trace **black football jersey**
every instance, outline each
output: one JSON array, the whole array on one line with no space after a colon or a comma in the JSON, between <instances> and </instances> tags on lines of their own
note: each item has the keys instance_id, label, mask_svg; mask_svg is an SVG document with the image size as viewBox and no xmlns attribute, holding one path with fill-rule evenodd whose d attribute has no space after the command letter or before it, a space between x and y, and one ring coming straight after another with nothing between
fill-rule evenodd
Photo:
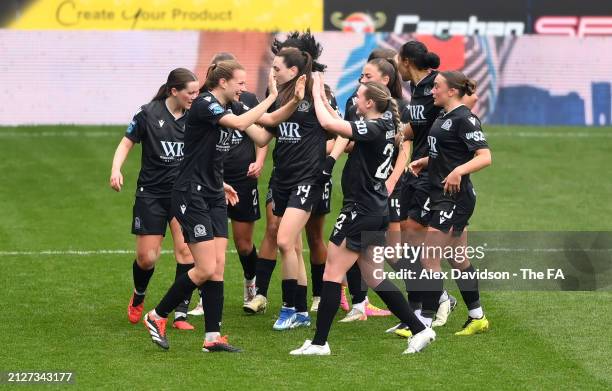
<instances>
[{"instance_id":1,"label":"black football jersey","mask_svg":"<svg viewBox=\"0 0 612 391\"><path fill-rule=\"evenodd\" d=\"M418 83L410 85L411 93L411 98L410 103L405 109L414 134L411 161L427 156L428 145L427 144L427 137L433 123L439 115L441 108L434 105L431 91L433 88L435 78L438 74L438 71L433 71Z\"/></svg>"},{"instance_id":2,"label":"black football jersey","mask_svg":"<svg viewBox=\"0 0 612 391\"><path fill-rule=\"evenodd\" d=\"M355 204L358 212L374 216L388 216L388 195L385 183L392 168L392 158L396 148L394 143L396 131L393 123L390 119L382 117L374 120L365 120L351 121L353 148L349 155L342 173L342 188L344 196L344 205Z\"/></svg>"},{"instance_id":3,"label":"black football jersey","mask_svg":"<svg viewBox=\"0 0 612 391\"><path fill-rule=\"evenodd\" d=\"M409 115L407 111L408 101L401 99L396 100L398 107L398 111L400 115L400 122L407 123L409 119ZM353 104L345 114L345 120L350 121L356 121L364 118L357 113L357 106ZM391 163L393 167L394 167L400 152L400 148L395 148ZM385 119L393 119L393 114L391 111L387 111L381 116ZM403 182L400 178L396 185L396 189L400 190ZM393 123L395 122L391 121Z\"/></svg>"},{"instance_id":4,"label":"black football jersey","mask_svg":"<svg viewBox=\"0 0 612 391\"><path fill-rule=\"evenodd\" d=\"M220 119L233 111L237 115L241 114L239 110L242 105L237 102L232 102L226 107L222 106L212 93L207 91L198 96L194 102L187 118L185 130L185 137L184 158L174 188L180 190L186 190L190 189L206 197L216 197L223 196L223 163L224 157L229 151L232 132L218 124Z\"/></svg>"},{"instance_id":5,"label":"black football jersey","mask_svg":"<svg viewBox=\"0 0 612 391\"><path fill-rule=\"evenodd\" d=\"M306 100L302 100L292 115L284 122L274 128L266 128L277 138L273 153L274 171L274 187L281 189L288 189L298 185L315 183L326 156L326 146L327 134L318 121L313 104ZM275 103L269 110L274 111L279 107Z\"/></svg>"},{"instance_id":6,"label":"black football jersey","mask_svg":"<svg viewBox=\"0 0 612 391\"><path fill-rule=\"evenodd\" d=\"M430 188L431 208L444 210L448 205L456 202L458 194L451 195L443 193L444 186L442 182L451 171L472 159L476 150L485 148L489 148L479 119L463 104L436 119L431 128L428 136L429 154L429 162L428 167ZM461 180L460 191L466 191L470 182L470 175L464 175Z\"/></svg>"},{"instance_id":7,"label":"black football jersey","mask_svg":"<svg viewBox=\"0 0 612 391\"><path fill-rule=\"evenodd\" d=\"M155 100L141 107L139 111L135 114L124 136L133 142L142 144L141 167L137 183L136 196L160 198L170 197L173 185L178 174L178 167L183 159L184 143L184 132L187 114L176 119L168 109L164 100Z\"/></svg>"},{"instance_id":8,"label":"black football jersey","mask_svg":"<svg viewBox=\"0 0 612 391\"><path fill-rule=\"evenodd\" d=\"M244 182L257 182L256 178L247 177L249 165L256 160L255 144L248 136L247 134L234 129L230 141L230 149L224 160L224 180L229 183ZM249 92L243 92L240 96L240 103L242 103L241 112L247 111L259 104L256 96Z\"/></svg>"}]
</instances>

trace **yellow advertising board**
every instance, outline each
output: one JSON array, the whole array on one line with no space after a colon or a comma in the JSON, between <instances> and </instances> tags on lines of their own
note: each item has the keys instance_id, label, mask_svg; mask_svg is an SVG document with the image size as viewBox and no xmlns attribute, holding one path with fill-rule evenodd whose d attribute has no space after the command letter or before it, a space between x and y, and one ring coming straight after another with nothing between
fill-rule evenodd
<instances>
[{"instance_id":1,"label":"yellow advertising board","mask_svg":"<svg viewBox=\"0 0 612 391\"><path fill-rule=\"evenodd\" d=\"M148 30L152 29L171 30L267 31L266 32L310 29L315 32L323 30L323 0L228 0L222 1L200 0L37 0L27 7L13 22L8 24L8 28L25 30Z\"/></svg>"}]
</instances>

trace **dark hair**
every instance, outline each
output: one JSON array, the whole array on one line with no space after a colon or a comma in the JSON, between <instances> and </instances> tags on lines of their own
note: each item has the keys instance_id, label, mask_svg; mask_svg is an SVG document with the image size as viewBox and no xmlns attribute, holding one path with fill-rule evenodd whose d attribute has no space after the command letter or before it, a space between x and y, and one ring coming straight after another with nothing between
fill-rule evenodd
<instances>
[{"instance_id":1,"label":"dark hair","mask_svg":"<svg viewBox=\"0 0 612 391\"><path fill-rule=\"evenodd\" d=\"M312 58L308 52L291 47L287 47L280 50L280 52L275 56L283 58L284 63L287 68L296 67L298 71L297 75L290 81L280 86L278 98L282 106L289 101L293 96L296 83L299 76L306 75L306 84L305 99L312 102Z\"/></svg>"},{"instance_id":2,"label":"dark hair","mask_svg":"<svg viewBox=\"0 0 612 391\"><path fill-rule=\"evenodd\" d=\"M206 80L200 91L207 90L211 90L219 85L220 79L231 80L233 77L235 70L244 70L244 68L241 64L234 60L228 60L226 61L222 61L218 63L210 65L207 71L206 76Z\"/></svg>"},{"instance_id":3,"label":"dark hair","mask_svg":"<svg viewBox=\"0 0 612 391\"><path fill-rule=\"evenodd\" d=\"M428 51L427 47L422 42L416 41L408 41L400 49L399 53L402 60L409 59L419 70L432 69L437 69L440 65L440 58L436 53Z\"/></svg>"},{"instance_id":4,"label":"dark hair","mask_svg":"<svg viewBox=\"0 0 612 391\"><path fill-rule=\"evenodd\" d=\"M394 59L394 58L397 53L395 50L386 48L377 48L372 51L368 57L367 62L369 62L373 60L378 58L389 59Z\"/></svg>"},{"instance_id":5,"label":"dark hair","mask_svg":"<svg viewBox=\"0 0 612 391\"><path fill-rule=\"evenodd\" d=\"M394 60L387 58L376 58L368 62L368 63L376 66L383 76L389 77L389 81L387 84L387 86L391 92L392 97L396 99L402 99L402 91L401 76L398 71L397 66Z\"/></svg>"},{"instance_id":6,"label":"dark hair","mask_svg":"<svg viewBox=\"0 0 612 391\"><path fill-rule=\"evenodd\" d=\"M236 60L236 58L232 53L226 52L219 52L214 55L211 61L211 64L217 64L222 61Z\"/></svg>"},{"instance_id":7,"label":"dark hair","mask_svg":"<svg viewBox=\"0 0 612 391\"><path fill-rule=\"evenodd\" d=\"M164 100L170 95L172 88L176 88L178 90L182 90L186 88L188 83L194 81L198 81L197 76L191 71L185 68L176 68L169 73L166 83L161 86L160 87L157 93L153 98L152 101L160 100Z\"/></svg>"},{"instance_id":8,"label":"dark hair","mask_svg":"<svg viewBox=\"0 0 612 391\"><path fill-rule=\"evenodd\" d=\"M281 50L285 48L296 48L307 53L311 56L313 63L312 67L314 72L324 72L327 66L316 61L320 56L323 49L321 44L316 41L309 28L304 34L297 31L289 33L284 41L280 41L275 38L271 46L271 50L274 55L278 55Z\"/></svg>"},{"instance_id":9,"label":"dark hair","mask_svg":"<svg viewBox=\"0 0 612 391\"><path fill-rule=\"evenodd\" d=\"M449 88L456 88L459 92L459 97L466 95L470 96L474 94L476 89L476 82L466 77L462 72L458 71L444 71L439 74L444 77Z\"/></svg>"},{"instance_id":10,"label":"dark hair","mask_svg":"<svg viewBox=\"0 0 612 391\"><path fill-rule=\"evenodd\" d=\"M366 87L364 93L365 99L370 99L374 102L376 110L381 114L387 111L391 111L393 118L396 134L400 129L400 117L397 102L392 96L387 86L379 82L367 82L362 85Z\"/></svg>"}]
</instances>

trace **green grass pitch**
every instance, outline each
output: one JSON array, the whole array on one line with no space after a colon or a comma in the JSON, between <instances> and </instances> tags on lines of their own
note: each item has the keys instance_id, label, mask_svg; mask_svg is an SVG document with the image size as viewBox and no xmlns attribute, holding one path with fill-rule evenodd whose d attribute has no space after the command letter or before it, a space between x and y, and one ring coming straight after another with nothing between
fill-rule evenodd
<instances>
[{"instance_id":1,"label":"green grass pitch","mask_svg":"<svg viewBox=\"0 0 612 391\"><path fill-rule=\"evenodd\" d=\"M235 253L228 253L226 272L226 294L223 328L232 342L246 351L239 355L201 353L203 326L200 319L192 318L196 332L168 331L171 348L167 353L153 345L142 325L129 325L125 310L131 291L131 254L68 254L67 250L133 250L135 240L129 232L134 189L139 165L139 147L133 151L124 169L126 188L118 195L107 186L112 156L124 129L120 127L64 127L0 128L0 282L2 287L0 371L75 371L75 389L309 389L324 387L353 389L612 389L612 317L610 292L483 292L482 301L492 327L489 333L464 339L453 335L467 317L461 302L445 327L438 330L438 340L421 354L402 356L406 341L382 333L396 322L389 317L348 324L335 323L330 335L331 357L289 357L288 352L313 335L313 329L273 333L271 326L280 304L279 268L271 282L271 308L265 315L248 317L243 312L240 264ZM488 127L488 138L493 151L493 166L473 177L478 193L477 209L471 221L471 230L531 230L612 231L612 158L612 128L540 128ZM148 292L145 308L150 309L163 295L174 277L174 259L167 253L160 260ZM335 171L332 214L327 218L327 236L340 207L339 164ZM265 194L270 164L260 183L261 202ZM264 221L257 223L256 244L260 243ZM44 250L59 250L57 254L43 254ZM169 239L163 248L171 249Z\"/></svg>"}]
</instances>

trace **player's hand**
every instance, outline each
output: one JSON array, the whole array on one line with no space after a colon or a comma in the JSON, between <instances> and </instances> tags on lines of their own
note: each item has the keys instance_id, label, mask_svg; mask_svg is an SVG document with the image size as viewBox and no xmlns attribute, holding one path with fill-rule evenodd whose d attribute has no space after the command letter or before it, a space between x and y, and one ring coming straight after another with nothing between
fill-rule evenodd
<instances>
[{"instance_id":1,"label":"player's hand","mask_svg":"<svg viewBox=\"0 0 612 391\"><path fill-rule=\"evenodd\" d=\"M269 95L271 95L275 97L278 96L278 92L276 79L274 75L274 70L270 69L268 81L268 91Z\"/></svg>"},{"instance_id":2,"label":"player's hand","mask_svg":"<svg viewBox=\"0 0 612 391\"><path fill-rule=\"evenodd\" d=\"M327 156L325 161L324 164L323 168L319 174L318 178L316 179L316 183L320 185L324 185L329 182L331 178L333 173L333 169L336 162L336 160L331 156Z\"/></svg>"},{"instance_id":3,"label":"player's hand","mask_svg":"<svg viewBox=\"0 0 612 391\"><path fill-rule=\"evenodd\" d=\"M115 191L120 192L123 185L123 176L120 170L115 170L111 172L110 183L110 187L115 190Z\"/></svg>"},{"instance_id":4,"label":"player's hand","mask_svg":"<svg viewBox=\"0 0 612 391\"><path fill-rule=\"evenodd\" d=\"M223 187L225 195L226 203L227 203L232 206L236 205L239 201L239 199L238 195L236 191L233 187L226 183L223 183Z\"/></svg>"},{"instance_id":5,"label":"player's hand","mask_svg":"<svg viewBox=\"0 0 612 391\"><path fill-rule=\"evenodd\" d=\"M297 80L295 85L294 92L294 99L299 102L299 101L303 100L305 95L306 81L306 75L301 75Z\"/></svg>"},{"instance_id":6,"label":"player's hand","mask_svg":"<svg viewBox=\"0 0 612 391\"><path fill-rule=\"evenodd\" d=\"M452 195L458 193L460 190L460 185L462 176L457 170L453 170L442 182L444 185L444 193Z\"/></svg>"},{"instance_id":7,"label":"player's hand","mask_svg":"<svg viewBox=\"0 0 612 391\"><path fill-rule=\"evenodd\" d=\"M419 159L412 162L408 165L408 170L413 176L418 177L420 173L425 166L425 164L424 159Z\"/></svg>"},{"instance_id":8,"label":"player's hand","mask_svg":"<svg viewBox=\"0 0 612 391\"><path fill-rule=\"evenodd\" d=\"M257 162L257 161L250 164L248 170L247 175L248 177L257 178L260 176L263 168L263 164Z\"/></svg>"}]
</instances>

